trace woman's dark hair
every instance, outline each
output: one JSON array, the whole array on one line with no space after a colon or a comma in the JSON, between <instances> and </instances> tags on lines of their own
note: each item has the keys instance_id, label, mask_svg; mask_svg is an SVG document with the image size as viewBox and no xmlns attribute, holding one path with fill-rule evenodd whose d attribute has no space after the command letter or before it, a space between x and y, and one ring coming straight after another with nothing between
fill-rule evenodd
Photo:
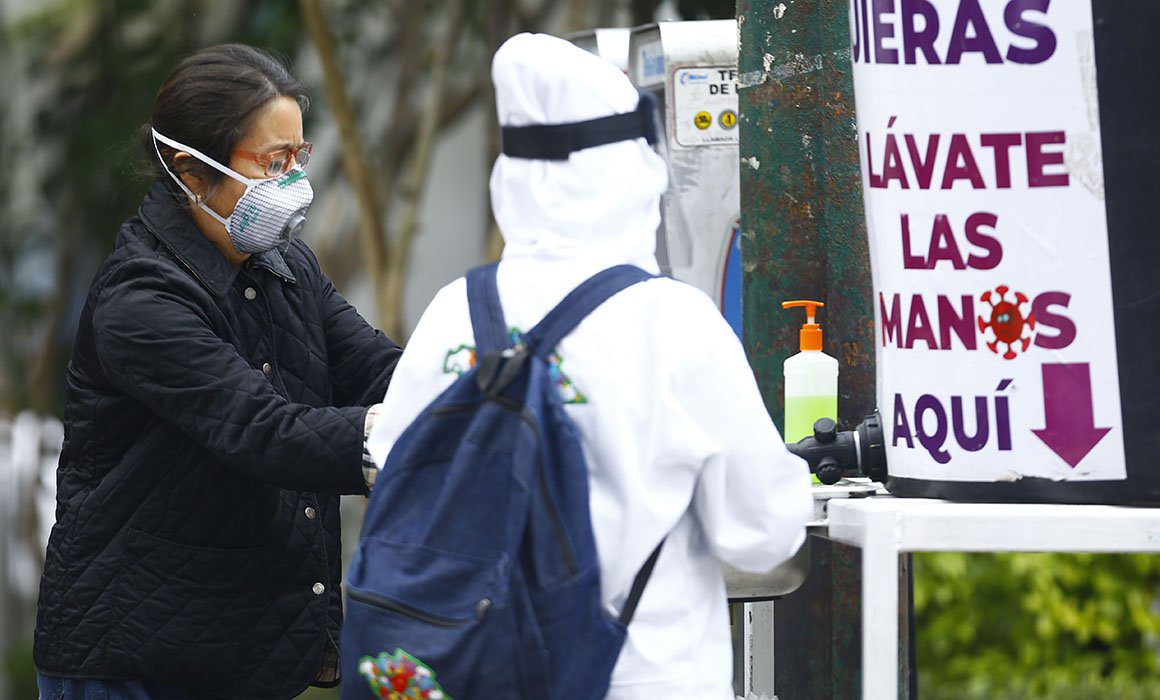
<instances>
[{"instance_id":1,"label":"woman's dark hair","mask_svg":"<svg viewBox=\"0 0 1160 700\"><path fill-rule=\"evenodd\" d=\"M280 96L291 97L305 111L309 103L307 90L278 59L259 49L243 44L225 44L202 49L182 59L165 80L155 97L150 121L139 128L138 139L146 160L146 170L152 177L159 177L176 192L177 188L158 160L151 128L165 136L192 147L223 164L228 164L236 144L248 131L261 107ZM189 172L205 178L213 190L225 175L195 158L184 159L174 173ZM157 146L170 166L176 150L158 141Z\"/></svg>"}]
</instances>

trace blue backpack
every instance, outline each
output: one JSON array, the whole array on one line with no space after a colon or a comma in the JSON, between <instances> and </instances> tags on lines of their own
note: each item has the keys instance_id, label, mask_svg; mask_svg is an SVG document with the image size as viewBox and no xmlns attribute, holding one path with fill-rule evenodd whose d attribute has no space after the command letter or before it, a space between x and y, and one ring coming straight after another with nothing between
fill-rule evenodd
<instances>
[{"instance_id":1,"label":"blue backpack","mask_svg":"<svg viewBox=\"0 0 1160 700\"><path fill-rule=\"evenodd\" d=\"M601 606L599 567L589 514L588 473L576 427L567 416L549 362L555 346L592 310L621 290L652 276L627 264L607 269L580 285L527 334L511 333L504 321L492 265L471 270L466 279L476 348L476 364L430 404L398 439L369 498L361 535L348 575L348 607L341 644L344 700L410 698L468 700L599 700L604 697L630 621L661 549L659 544L635 578L620 618L608 618Z\"/></svg>"}]
</instances>

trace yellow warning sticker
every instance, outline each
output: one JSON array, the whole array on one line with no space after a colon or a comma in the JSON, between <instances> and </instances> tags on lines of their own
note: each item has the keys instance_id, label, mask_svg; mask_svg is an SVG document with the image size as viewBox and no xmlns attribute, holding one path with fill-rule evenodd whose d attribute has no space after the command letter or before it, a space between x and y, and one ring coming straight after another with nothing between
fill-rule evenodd
<instances>
[{"instance_id":1,"label":"yellow warning sticker","mask_svg":"<svg viewBox=\"0 0 1160 700\"><path fill-rule=\"evenodd\" d=\"M706 111L699 111L694 117L694 125L701 130L707 130L712 124L712 115Z\"/></svg>"},{"instance_id":2,"label":"yellow warning sticker","mask_svg":"<svg viewBox=\"0 0 1160 700\"><path fill-rule=\"evenodd\" d=\"M736 124L737 118L736 112L732 110L723 110L719 116L718 120L721 127L727 130L734 128Z\"/></svg>"}]
</instances>

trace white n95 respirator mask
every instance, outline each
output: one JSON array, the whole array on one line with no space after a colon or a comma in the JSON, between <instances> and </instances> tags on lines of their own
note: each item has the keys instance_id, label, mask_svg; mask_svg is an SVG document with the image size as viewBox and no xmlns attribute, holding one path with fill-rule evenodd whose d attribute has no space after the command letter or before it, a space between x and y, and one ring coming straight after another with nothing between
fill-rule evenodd
<instances>
[{"instance_id":1,"label":"white n95 respirator mask","mask_svg":"<svg viewBox=\"0 0 1160 700\"><path fill-rule=\"evenodd\" d=\"M153 129L154 145L163 166L170 176L195 204L225 227L235 248L241 253L260 253L275 249L284 250L299 234L305 223L305 215L313 199L313 191L304 170L298 166L276 177L263 179L247 178L195 149L165 136ZM246 186L246 190L229 216L224 218L210 208L186 186L182 180L170 170L160 152L157 141L189 154Z\"/></svg>"}]
</instances>

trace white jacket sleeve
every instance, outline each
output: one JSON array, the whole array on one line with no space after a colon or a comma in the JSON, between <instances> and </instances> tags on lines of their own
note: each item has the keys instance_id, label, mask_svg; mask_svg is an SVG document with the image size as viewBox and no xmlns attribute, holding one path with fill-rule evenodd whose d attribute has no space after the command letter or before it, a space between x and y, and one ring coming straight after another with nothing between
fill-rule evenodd
<instances>
[{"instance_id":1,"label":"white jacket sleeve","mask_svg":"<svg viewBox=\"0 0 1160 700\"><path fill-rule=\"evenodd\" d=\"M457 374L443 371L447 352L455 337L455 330L462 327L462 319L458 317L466 313L465 305L454 300L465 298L465 281L461 278L440 290L425 311L411 336L399 361L366 443L367 451L381 471L395 442L426 407L457 379Z\"/></svg>"},{"instance_id":2,"label":"white jacket sleeve","mask_svg":"<svg viewBox=\"0 0 1160 700\"><path fill-rule=\"evenodd\" d=\"M768 414L741 345L725 321L718 316L704 325L706 336L690 339L696 346L675 380L677 395L689 417L712 449L703 462L692 502L711 549L720 560L740 569L753 572L768 571L791 557L805 540L805 525L813 510L808 468L804 461L788 452Z\"/></svg>"}]
</instances>

